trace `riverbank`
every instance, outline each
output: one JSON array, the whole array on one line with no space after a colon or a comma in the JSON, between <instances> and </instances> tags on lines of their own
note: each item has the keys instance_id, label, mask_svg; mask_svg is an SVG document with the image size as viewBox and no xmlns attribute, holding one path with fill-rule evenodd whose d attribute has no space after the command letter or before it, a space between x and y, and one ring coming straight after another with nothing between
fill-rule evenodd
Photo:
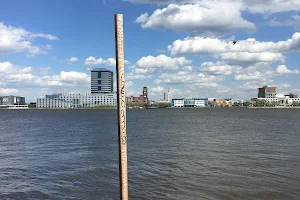
<instances>
[{"instance_id":1,"label":"riverbank","mask_svg":"<svg viewBox=\"0 0 300 200\"><path fill-rule=\"evenodd\" d=\"M114 107L110 108L106 107L104 108L36 108L20 109L12 109L4 108L0 109L1 110L117 110L117 107Z\"/></svg>"},{"instance_id":2,"label":"riverbank","mask_svg":"<svg viewBox=\"0 0 300 200\"><path fill-rule=\"evenodd\" d=\"M300 109L300 107L298 106L280 106L276 107L272 106L274 107L250 107L248 108L255 109Z\"/></svg>"},{"instance_id":3,"label":"riverbank","mask_svg":"<svg viewBox=\"0 0 300 200\"><path fill-rule=\"evenodd\" d=\"M245 108L256 109L300 109L300 106L296 107L297 106L285 106L287 107L281 106L277 106L279 107L128 107L127 110L131 110L150 109L220 109L224 108L229 109ZM95 107L91 108L33 108L21 109L17 109L1 108L0 110L117 110L117 107Z\"/></svg>"}]
</instances>

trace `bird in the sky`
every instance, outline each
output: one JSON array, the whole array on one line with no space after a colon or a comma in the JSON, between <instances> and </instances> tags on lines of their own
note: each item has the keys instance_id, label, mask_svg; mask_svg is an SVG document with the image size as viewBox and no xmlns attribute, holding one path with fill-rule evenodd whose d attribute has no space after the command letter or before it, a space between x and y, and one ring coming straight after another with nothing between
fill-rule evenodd
<instances>
[{"instance_id":1,"label":"bird in the sky","mask_svg":"<svg viewBox=\"0 0 300 200\"><path fill-rule=\"evenodd\" d=\"M232 41L234 46L236 43L238 42L234 40L232 40Z\"/></svg>"}]
</instances>

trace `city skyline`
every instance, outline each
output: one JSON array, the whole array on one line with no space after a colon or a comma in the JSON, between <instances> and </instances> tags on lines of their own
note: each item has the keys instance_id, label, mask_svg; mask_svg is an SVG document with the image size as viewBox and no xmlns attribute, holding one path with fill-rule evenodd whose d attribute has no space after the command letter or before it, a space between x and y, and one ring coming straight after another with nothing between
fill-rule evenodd
<instances>
[{"instance_id":1,"label":"city skyline","mask_svg":"<svg viewBox=\"0 0 300 200\"><path fill-rule=\"evenodd\" d=\"M150 100L163 100L163 93L172 88L173 98L192 97L237 98L246 100L257 96L257 88L267 85L278 87L278 92L285 94L293 93L300 94L300 71L299 67L300 35L299 31L300 15L300 2L289 0L280 2L271 0L264 4L242 0L235 1L231 0L215 2L202 0L133 0L123 1L119 0L101 1L65 1L39 2L31 0L24 3L14 0L2 3L3 12L0 13L0 96L11 95L25 96L28 102L52 93L68 93L72 92L85 93L90 92L90 68L107 68L115 73L114 13L124 13L126 73L127 96L136 96L140 94L140 88L147 86ZM233 45L232 41L236 39L237 43Z\"/></svg>"}]
</instances>

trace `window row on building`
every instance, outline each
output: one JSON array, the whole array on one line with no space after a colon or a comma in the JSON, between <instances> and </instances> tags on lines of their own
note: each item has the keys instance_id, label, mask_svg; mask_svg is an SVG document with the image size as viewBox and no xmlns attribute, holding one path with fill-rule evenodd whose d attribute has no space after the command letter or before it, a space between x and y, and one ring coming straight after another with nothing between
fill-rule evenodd
<instances>
[{"instance_id":1,"label":"window row on building","mask_svg":"<svg viewBox=\"0 0 300 200\"><path fill-rule=\"evenodd\" d=\"M259 100L264 100L269 103L272 104L274 104L282 106L290 106L296 103L299 104L300 102L300 98L289 98L289 96L283 96L285 95L279 96L281 95L276 95L276 97L274 98L256 98Z\"/></svg>"},{"instance_id":2,"label":"window row on building","mask_svg":"<svg viewBox=\"0 0 300 200\"><path fill-rule=\"evenodd\" d=\"M116 94L114 93L105 94L101 93L95 94L87 94L71 93L69 94L60 94L46 95L46 98L38 98L37 101L36 107L39 108L65 108L84 107L107 106L115 106L117 105Z\"/></svg>"},{"instance_id":3,"label":"window row on building","mask_svg":"<svg viewBox=\"0 0 300 200\"><path fill-rule=\"evenodd\" d=\"M0 105L23 105L27 104L25 102L25 97L15 96L0 96Z\"/></svg>"},{"instance_id":4,"label":"window row on building","mask_svg":"<svg viewBox=\"0 0 300 200\"><path fill-rule=\"evenodd\" d=\"M183 98L181 99L172 99L172 107L206 107L208 103L208 99L206 98Z\"/></svg>"}]
</instances>

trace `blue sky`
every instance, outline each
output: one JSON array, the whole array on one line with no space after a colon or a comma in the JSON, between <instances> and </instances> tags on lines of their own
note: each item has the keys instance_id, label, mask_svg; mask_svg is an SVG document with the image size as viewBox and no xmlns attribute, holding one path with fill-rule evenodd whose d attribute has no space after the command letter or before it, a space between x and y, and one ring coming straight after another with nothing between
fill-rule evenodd
<instances>
[{"instance_id":1,"label":"blue sky","mask_svg":"<svg viewBox=\"0 0 300 200\"><path fill-rule=\"evenodd\" d=\"M296 0L279 1L275 0L258 1L242 0L130 0L126 1L118 0L69 0L63 1L57 0L49 1L31 0L25 1L17 0L1 1L0 24L0 95L18 95L25 96L28 101L34 101L39 97L55 92L90 92L90 77L89 68L98 67L104 67L115 71L114 14L120 13L124 14L125 48L127 95L140 95L143 86L149 86L150 99L157 100L162 98L164 93L168 88L172 88L175 97L217 97L249 99L257 95L257 87L265 85L278 86L280 93L300 93L300 71L299 67L300 35L300 1ZM234 46L230 40L238 41Z\"/></svg>"}]
</instances>

